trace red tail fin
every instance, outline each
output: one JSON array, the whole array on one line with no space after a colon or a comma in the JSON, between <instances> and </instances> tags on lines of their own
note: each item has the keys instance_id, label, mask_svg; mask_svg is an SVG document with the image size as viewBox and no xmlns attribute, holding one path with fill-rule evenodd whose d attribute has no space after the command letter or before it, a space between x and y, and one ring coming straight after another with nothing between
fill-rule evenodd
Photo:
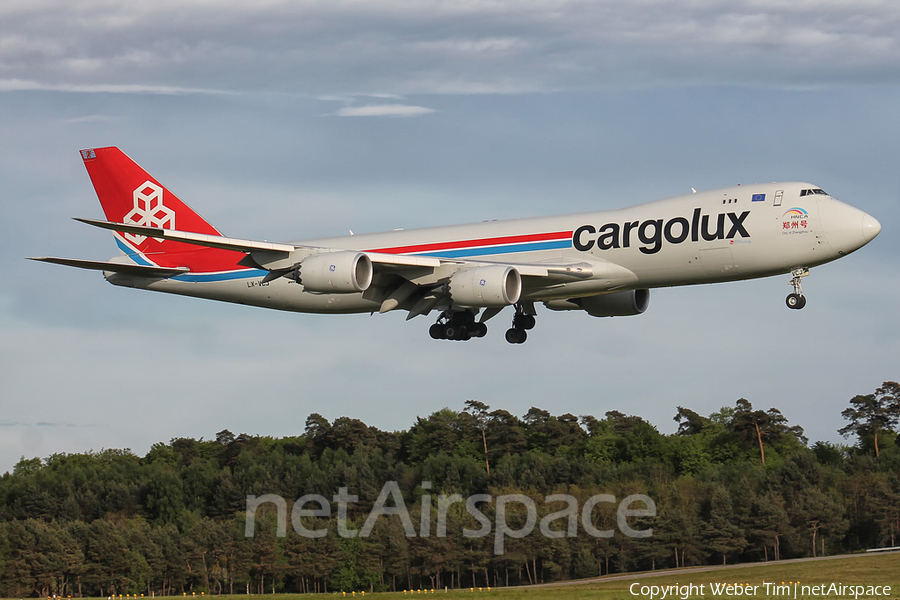
<instances>
[{"instance_id":1,"label":"red tail fin","mask_svg":"<svg viewBox=\"0 0 900 600\"><path fill-rule=\"evenodd\" d=\"M81 155L106 217L109 222L126 223L214 235L221 235L216 229L116 147L81 150ZM160 265L171 266L188 266L205 270L234 269L242 254L224 250L202 249L187 244L126 233L116 233L117 240L125 253L134 256L134 251Z\"/></svg>"},{"instance_id":2,"label":"red tail fin","mask_svg":"<svg viewBox=\"0 0 900 600\"><path fill-rule=\"evenodd\" d=\"M107 219L112 222L124 222L215 235L221 235L217 230L115 146L81 151L82 157Z\"/></svg>"}]
</instances>

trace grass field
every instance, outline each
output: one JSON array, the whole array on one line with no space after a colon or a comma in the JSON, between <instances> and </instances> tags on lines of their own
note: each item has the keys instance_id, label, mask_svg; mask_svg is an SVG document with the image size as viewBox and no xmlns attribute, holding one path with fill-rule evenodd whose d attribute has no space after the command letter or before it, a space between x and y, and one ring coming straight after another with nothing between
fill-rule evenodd
<instances>
[{"instance_id":1,"label":"grass field","mask_svg":"<svg viewBox=\"0 0 900 600\"><path fill-rule=\"evenodd\" d=\"M553 600L558 599L637 600L687 600L721 598L736 600L748 598L778 598L790 600L795 598L831 600L854 597L853 593L837 593L822 589L803 594L803 587L836 584L850 586L891 586L890 595L865 593L857 596L858 600L900 596L900 552L890 554L866 555L807 561L793 561L770 564L754 563L723 568L719 567L658 572L649 572L613 576L579 582L568 582L544 586L471 590L435 590L434 596L478 598L497 598L505 600ZM663 599L658 594L651 599L649 586L684 586L689 584L703 585L703 593L691 593L688 599L680 595L667 596ZM364 594L366 596L386 600L432 595L428 592ZM329 597L344 597L341 593L321 595L279 594L277 600L293 600ZM732 594L721 591L718 595L711 592L711 584L742 584L732 588ZM246 595L212 596L218 600L246 600ZM774 585L787 585L781 589L782 594L776 594ZM767 589L764 585L765 581L774 584ZM643 586L647 588L644 594L640 593ZM354 597L359 598L364 596L358 592ZM734 593L739 589L746 593Z\"/></svg>"},{"instance_id":2,"label":"grass field","mask_svg":"<svg viewBox=\"0 0 900 600\"><path fill-rule=\"evenodd\" d=\"M872 586L891 586L891 597L900 595L900 553L884 555L864 555L826 560L795 562L786 562L775 564L749 564L707 571L675 572L671 574L658 576L653 573L641 573L621 579L606 581L601 579L591 583L571 585L572 590L565 590L563 586L552 588L539 588L532 590L538 592L546 589L551 594L546 596L532 594L530 589L519 595L507 595L503 598L539 599L544 598L601 598L605 600L638 599L649 600L649 595L633 595L630 590L632 584L639 583L634 589L638 593L643 586L658 586L696 584L705 584L705 594L692 594L690 598L794 598L794 583L799 583L796 598L852 598L853 594L802 594L803 586L811 586L836 584ZM754 594L746 595L710 594L710 584L747 584L757 587ZM787 595L775 595L774 586L770 586L768 595L763 582L780 585L787 583L791 592ZM862 595L858 598L868 598L877 596ZM681 597L676 595L673 600Z\"/></svg>"}]
</instances>

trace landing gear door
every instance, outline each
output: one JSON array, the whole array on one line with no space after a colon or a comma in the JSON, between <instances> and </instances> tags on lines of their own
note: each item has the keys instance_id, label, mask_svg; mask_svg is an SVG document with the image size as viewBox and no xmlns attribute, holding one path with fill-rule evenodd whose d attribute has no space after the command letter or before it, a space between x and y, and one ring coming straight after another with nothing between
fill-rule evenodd
<instances>
[{"instance_id":1,"label":"landing gear door","mask_svg":"<svg viewBox=\"0 0 900 600\"><path fill-rule=\"evenodd\" d=\"M782 203L784 192L783 190L777 190L774 197L774 201L773 205L777 207L782 205Z\"/></svg>"}]
</instances>

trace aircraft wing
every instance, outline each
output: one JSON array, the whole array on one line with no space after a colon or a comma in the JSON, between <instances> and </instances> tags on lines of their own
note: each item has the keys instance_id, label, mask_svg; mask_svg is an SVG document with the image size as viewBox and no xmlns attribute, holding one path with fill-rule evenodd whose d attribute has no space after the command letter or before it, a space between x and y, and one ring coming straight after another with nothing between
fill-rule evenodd
<instances>
[{"instance_id":1,"label":"aircraft wing","mask_svg":"<svg viewBox=\"0 0 900 600\"><path fill-rule=\"evenodd\" d=\"M74 220L104 229L155 238L171 240L206 247L238 251L252 254L273 253L272 258L281 254L305 249L317 250L313 247L275 242L246 240L184 231L82 218ZM534 277L561 276L570 276L574 278L586 278L592 275L589 263L569 264L531 264L488 261L476 261L372 252L365 252L373 263L387 267L413 267L436 268L446 265L474 265L507 264L515 267L521 275Z\"/></svg>"},{"instance_id":2,"label":"aircraft wing","mask_svg":"<svg viewBox=\"0 0 900 600\"><path fill-rule=\"evenodd\" d=\"M608 290L614 290L636 278L631 271L608 261L597 261L573 263L522 263L502 261L478 260L360 251L372 261L376 285L365 294L374 300L402 298L407 299L438 294L440 286L457 271L466 268L496 265L513 267L525 280L527 287L551 287L562 283L602 277ZM315 254L343 250L338 248L322 248L285 243L248 240L162 228L78 218L78 221L104 229L207 247L241 252L247 255L239 264L270 271L262 281L271 281L287 275L303 260ZM61 262L68 259L46 259L60 264L125 272L125 267L116 263L92 263L88 261ZM135 266L129 273L168 277L183 271L177 270ZM391 300L390 306L399 307L405 303ZM417 309L411 309L411 315L418 313Z\"/></svg>"},{"instance_id":3,"label":"aircraft wing","mask_svg":"<svg viewBox=\"0 0 900 600\"><path fill-rule=\"evenodd\" d=\"M191 270L186 267L167 268L149 265L141 265L130 263L123 263L52 257L30 257L29 260L44 262L85 269L112 272L149 277L167 278L187 273Z\"/></svg>"},{"instance_id":4,"label":"aircraft wing","mask_svg":"<svg viewBox=\"0 0 900 600\"><path fill-rule=\"evenodd\" d=\"M247 240L161 228L81 218L75 218L77 221L107 230L181 242L211 248L230 250L261 256L266 255L274 262L280 258L285 258L292 253L299 250L323 250L322 248L275 242ZM373 263L396 267L415 267L436 268L446 264L463 264L468 261L441 258L365 252Z\"/></svg>"}]
</instances>

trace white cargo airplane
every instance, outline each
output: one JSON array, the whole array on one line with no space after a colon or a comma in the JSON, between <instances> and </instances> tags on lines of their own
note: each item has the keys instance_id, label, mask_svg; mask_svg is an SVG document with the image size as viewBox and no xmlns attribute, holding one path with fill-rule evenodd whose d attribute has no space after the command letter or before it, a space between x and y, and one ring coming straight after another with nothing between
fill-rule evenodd
<instances>
[{"instance_id":1,"label":"white cargo airplane","mask_svg":"<svg viewBox=\"0 0 900 600\"><path fill-rule=\"evenodd\" d=\"M382 313L398 309L408 311L407 319L436 310L440 316L429 332L434 339L466 340L487 334L486 321L510 305L515 311L506 341L521 344L535 323L536 301L553 310L582 310L595 317L641 314L649 307L649 288L733 281L790 273L793 292L787 296L787 307L800 310L807 303L800 284L811 268L843 257L871 241L882 229L877 219L835 199L814 184L794 182L741 186L681 196L620 210L410 230L283 243L227 238L115 147L80 151L107 220L77 220L112 231L123 255L104 262L46 257L32 259L100 271L111 284L290 311L314 313Z\"/></svg>"}]
</instances>

